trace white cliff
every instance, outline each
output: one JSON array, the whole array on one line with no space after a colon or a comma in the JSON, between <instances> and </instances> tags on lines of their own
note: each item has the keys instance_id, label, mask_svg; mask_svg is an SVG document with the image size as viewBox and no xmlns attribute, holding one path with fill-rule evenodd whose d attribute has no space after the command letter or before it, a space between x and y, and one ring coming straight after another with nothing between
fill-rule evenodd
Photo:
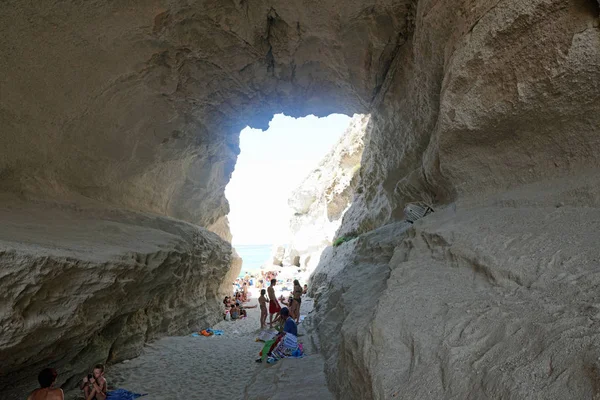
<instances>
[{"instance_id":1,"label":"white cliff","mask_svg":"<svg viewBox=\"0 0 600 400\"><path fill-rule=\"evenodd\" d=\"M290 197L288 203L294 214L290 221L290 232L291 236L290 245L286 253L286 262L312 271L318 263L323 249L331 245L342 220L342 216L351 204L358 179L362 154L364 146L363 138L368 126L370 116L357 114L352 119L347 129L329 153L320 161L318 166L308 175Z\"/></svg>"}]
</instances>

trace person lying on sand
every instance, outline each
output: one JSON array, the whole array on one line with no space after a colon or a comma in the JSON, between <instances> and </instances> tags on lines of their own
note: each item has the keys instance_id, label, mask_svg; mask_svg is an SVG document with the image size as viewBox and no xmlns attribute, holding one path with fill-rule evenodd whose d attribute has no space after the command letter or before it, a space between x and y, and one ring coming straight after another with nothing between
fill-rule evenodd
<instances>
[{"instance_id":1,"label":"person lying on sand","mask_svg":"<svg viewBox=\"0 0 600 400\"><path fill-rule=\"evenodd\" d=\"M27 400L64 400L64 394L62 389L52 387L55 383L57 376L57 371L52 368L47 368L38 373L38 381L40 385L40 388L35 390L28 396Z\"/></svg>"},{"instance_id":2,"label":"person lying on sand","mask_svg":"<svg viewBox=\"0 0 600 400\"><path fill-rule=\"evenodd\" d=\"M94 368L92 374L90 374L86 377L83 378L80 388L84 391L85 399L88 400L105 400L107 393L107 382L104 376L104 365L98 363Z\"/></svg>"}]
</instances>

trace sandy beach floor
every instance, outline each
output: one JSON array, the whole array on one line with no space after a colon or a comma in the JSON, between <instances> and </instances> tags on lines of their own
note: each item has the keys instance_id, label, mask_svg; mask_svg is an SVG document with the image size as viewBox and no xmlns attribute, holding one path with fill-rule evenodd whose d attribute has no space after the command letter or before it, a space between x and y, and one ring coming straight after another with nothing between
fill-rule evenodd
<instances>
[{"instance_id":1,"label":"sandy beach floor","mask_svg":"<svg viewBox=\"0 0 600 400\"><path fill-rule=\"evenodd\" d=\"M290 388L308 387L312 398L327 399L332 398L326 387L324 375L322 358L314 352L311 337L300 323L299 329L300 341L305 343L307 356L302 359L285 359L273 365L254 362L264 343L255 341L260 331L260 308L247 309L248 317L237 321L223 321L210 328L224 330L224 336L198 337L187 336L177 337L167 337L147 345L140 357L107 368L106 374L110 387L123 388L140 393L148 393L147 400L206 399L216 400L249 399L285 399L306 398L306 394ZM303 300L301 315L306 315L312 308L312 299ZM82 398L75 390L67 395L67 399ZM254 297L246 306L258 304Z\"/></svg>"}]
</instances>

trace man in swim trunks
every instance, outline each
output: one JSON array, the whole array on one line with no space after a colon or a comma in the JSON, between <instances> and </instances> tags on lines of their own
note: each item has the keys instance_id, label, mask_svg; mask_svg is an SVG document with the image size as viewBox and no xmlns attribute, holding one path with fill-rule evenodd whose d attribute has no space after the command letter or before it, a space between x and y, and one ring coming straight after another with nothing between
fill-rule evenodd
<instances>
[{"instance_id":1,"label":"man in swim trunks","mask_svg":"<svg viewBox=\"0 0 600 400\"><path fill-rule=\"evenodd\" d=\"M64 400L64 394L62 389L53 387L57 377L57 370L50 368L46 368L39 373L38 378L41 388L34 390L31 394L26 400Z\"/></svg>"},{"instance_id":2,"label":"man in swim trunks","mask_svg":"<svg viewBox=\"0 0 600 400\"><path fill-rule=\"evenodd\" d=\"M274 288L276 284L277 280L275 279L271 279L271 284L268 289L269 304L270 324L269 324L272 329L273 324L279 320L279 314L281 307L277 299ZM273 315L276 315L275 321L273 321Z\"/></svg>"}]
</instances>

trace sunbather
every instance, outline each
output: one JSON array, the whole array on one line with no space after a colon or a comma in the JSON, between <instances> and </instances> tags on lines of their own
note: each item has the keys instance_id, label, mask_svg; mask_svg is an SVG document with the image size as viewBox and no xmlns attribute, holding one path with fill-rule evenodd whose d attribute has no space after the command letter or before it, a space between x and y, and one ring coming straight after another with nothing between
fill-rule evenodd
<instances>
[{"instance_id":1,"label":"sunbather","mask_svg":"<svg viewBox=\"0 0 600 400\"><path fill-rule=\"evenodd\" d=\"M39 373L38 377L38 381L40 385L40 388L33 391L27 399L28 400L64 400L64 394L62 389L53 387L55 383L57 376L57 371L52 368L46 368Z\"/></svg>"}]
</instances>

